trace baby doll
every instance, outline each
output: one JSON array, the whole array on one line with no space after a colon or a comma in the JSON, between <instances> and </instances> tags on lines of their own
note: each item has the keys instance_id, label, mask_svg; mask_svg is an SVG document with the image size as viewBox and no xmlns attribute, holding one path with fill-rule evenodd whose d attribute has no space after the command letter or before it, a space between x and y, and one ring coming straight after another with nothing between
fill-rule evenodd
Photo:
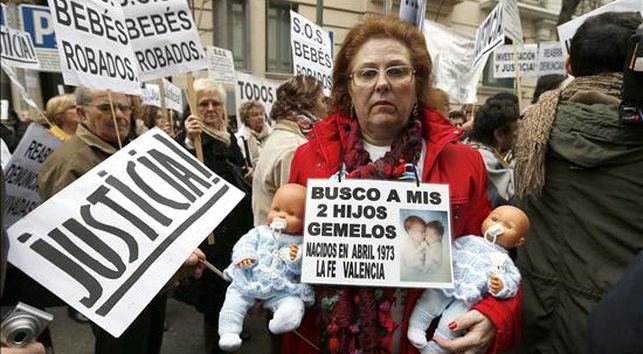
<instances>
[{"instance_id":1,"label":"baby doll","mask_svg":"<svg viewBox=\"0 0 643 354\"><path fill-rule=\"evenodd\" d=\"M219 327L219 345L222 350L231 351L239 349L242 342L239 336L241 332L244 319L248 310L255 303L255 299L262 300L264 308L273 311L274 315L269 324L270 331L275 334L284 333L298 328L303 317L305 305L311 305L314 301L314 294L311 286L299 282L301 270L301 261L302 251L299 247L302 242L302 237L306 192L305 187L294 184L286 184L278 189L273 198L272 205L267 217L267 225L258 226L251 230L236 243L233 249L231 265L223 272L232 282L227 290L225 300L220 312Z\"/></svg>"},{"instance_id":2,"label":"baby doll","mask_svg":"<svg viewBox=\"0 0 643 354\"><path fill-rule=\"evenodd\" d=\"M499 298L509 298L516 295L521 278L520 273L508 255L508 250L522 245L529 228L529 221L525 213L519 209L511 206L500 206L492 211L482 224L483 237L471 235L460 237L454 241L453 258L454 289L427 289L417 302L411 315L407 334L409 341L423 353L447 353L444 349L433 341L427 342L426 331L434 318L442 315L435 334L447 339L454 339L458 334L451 331L447 325L466 312L488 292L493 296Z\"/></svg>"}]
</instances>

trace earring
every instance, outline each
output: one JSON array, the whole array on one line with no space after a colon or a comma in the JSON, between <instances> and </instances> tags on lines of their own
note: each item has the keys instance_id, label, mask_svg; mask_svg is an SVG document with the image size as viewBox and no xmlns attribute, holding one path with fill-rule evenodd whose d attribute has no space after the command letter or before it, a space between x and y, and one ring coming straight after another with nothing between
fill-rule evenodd
<instances>
[{"instance_id":1,"label":"earring","mask_svg":"<svg viewBox=\"0 0 643 354\"><path fill-rule=\"evenodd\" d=\"M418 118L419 116L418 107L417 102L416 102L413 107L412 112L413 117Z\"/></svg>"},{"instance_id":2,"label":"earring","mask_svg":"<svg viewBox=\"0 0 643 354\"><path fill-rule=\"evenodd\" d=\"M353 103L351 101L350 110L350 117L352 121L355 117L355 114L354 107Z\"/></svg>"}]
</instances>

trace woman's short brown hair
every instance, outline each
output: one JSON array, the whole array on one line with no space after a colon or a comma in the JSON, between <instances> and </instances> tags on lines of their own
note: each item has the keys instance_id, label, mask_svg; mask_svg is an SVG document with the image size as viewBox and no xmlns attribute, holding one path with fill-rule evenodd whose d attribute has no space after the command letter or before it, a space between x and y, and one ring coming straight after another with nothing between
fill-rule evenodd
<instances>
[{"instance_id":1,"label":"woman's short brown hair","mask_svg":"<svg viewBox=\"0 0 643 354\"><path fill-rule=\"evenodd\" d=\"M315 107L317 97L323 93L323 87L321 83L312 76L306 75L297 75L280 85L277 91L276 100L271 109L270 115L273 120L290 117L294 114L299 114L303 111L310 111ZM320 119L325 117L317 117Z\"/></svg>"},{"instance_id":2,"label":"woman's short brown hair","mask_svg":"<svg viewBox=\"0 0 643 354\"><path fill-rule=\"evenodd\" d=\"M429 89L431 85L430 78L432 67L431 59L428 53L424 36L416 27L409 23L392 16L386 17L374 15L367 15L362 23L353 28L346 37L336 57L333 72L333 84L332 103L333 109L345 115L351 115L351 102L349 91L351 68L351 61L365 42L372 39L390 38L396 40L405 46L409 52L411 61L415 71L415 82L419 108L432 106L429 101L430 93Z\"/></svg>"},{"instance_id":3,"label":"woman's short brown hair","mask_svg":"<svg viewBox=\"0 0 643 354\"><path fill-rule=\"evenodd\" d=\"M247 121L249 117L250 113L250 110L254 108L258 108L265 112L265 110L264 106L260 102L253 100L252 101L244 102L239 108L239 117L241 121L244 125L248 125Z\"/></svg>"}]
</instances>

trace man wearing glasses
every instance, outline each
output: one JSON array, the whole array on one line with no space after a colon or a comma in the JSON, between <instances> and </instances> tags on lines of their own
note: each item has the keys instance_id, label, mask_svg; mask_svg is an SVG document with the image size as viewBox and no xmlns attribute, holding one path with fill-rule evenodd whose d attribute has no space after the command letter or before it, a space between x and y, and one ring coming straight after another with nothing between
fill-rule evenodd
<instances>
[{"instance_id":1,"label":"man wearing glasses","mask_svg":"<svg viewBox=\"0 0 643 354\"><path fill-rule=\"evenodd\" d=\"M75 93L77 114L82 118L83 123L78 125L76 135L72 137L52 153L43 165L38 178L39 195L46 200L118 151L120 144L125 145L130 131L132 110L130 98L124 94L111 92L116 125L112 116L112 109L107 91L87 89L79 87ZM92 323L92 330L95 336L95 354L152 354L160 352L164 324L166 301L166 294L162 291L153 299L124 333L117 339ZM173 279L174 282L179 275L191 274L198 279L201 275L204 267L197 261L206 259L203 253L198 249L193 252Z\"/></svg>"}]
</instances>

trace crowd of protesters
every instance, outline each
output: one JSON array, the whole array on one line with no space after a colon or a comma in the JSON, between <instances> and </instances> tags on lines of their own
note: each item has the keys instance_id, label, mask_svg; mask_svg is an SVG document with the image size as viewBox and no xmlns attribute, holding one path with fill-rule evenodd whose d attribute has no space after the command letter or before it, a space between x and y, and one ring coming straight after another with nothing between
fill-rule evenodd
<instances>
[{"instance_id":1,"label":"crowd of protesters","mask_svg":"<svg viewBox=\"0 0 643 354\"><path fill-rule=\"evenodd\" d=\"M182 116L154 106L141 106L137 97L86 88L48 100L43 117L15 116L2 127L2 159L5 164L30 120L50 128L59 127L65 142L49 156L38 176L38 192L45 201L110 156L145 131L157 126L195 155L195 139L200 136L205 166L246 194L242 199L194 252L170 283L154 298L121 337L115 338L92 323L96 353L151 354L160 353L168 290L203 314L203 332L206 353L219 353L219 315L228 283L199 264L198 259L207 259L220 270L228 267L235 242L253 227L264 224L276 189L289 182L306 185L309 178L342 178L398 180L399 163L412 163L421 182L449 184L453 238L481 234L480 225L492 208L503 205L519 206L529 216L531 228L527 242L514 256L523 278L517 297L502 300L487 296L454 321L452 330L464 330L464 336L452 340L428 333L447 353L496 353L517 348L519 353L633 353L643 349L640 273L643 244L643 125L628 125L618 118L627 40L642 22L639 13L608 13L587 19L572 39L566 75L540 77L531 105L522 110L515 95L506 92L488 98L471 116L463 110L449 110L449 95L432 87L432 64L423 36L415 27L398 19L368 16L348 33L334 61L332 97L326 97L318 80L301 74L282 83L270 113L257 101L245 102L238 111L241 125L236 133L225 110L227 99L224 87L210 79L195 80L196 113L186 108ZM307 310L297 336L290 334L270 338L283 353L309 353L317 350L334 353L418 353L405 336L409 316L422 290L331 286L317 289L317 302ZM16 269L10 269L2 304L22 299L40 307L65 305ZM378 327L376 342L361 340L370 329L363 307L369 300L378 304L377 315L397 324L390 328ZM358 297L364 300L342 309L324 300L329 298ZM36 343L21 349L2 349L2 353L44 353L44 347ZM352 327L337 331L334 326L348 316ZM78 321L88 321L81 314L70 312ZM372 296L380 290L385 298ZM604 346L609 337L615 344Z\"/></svg>"}]
</instances>

